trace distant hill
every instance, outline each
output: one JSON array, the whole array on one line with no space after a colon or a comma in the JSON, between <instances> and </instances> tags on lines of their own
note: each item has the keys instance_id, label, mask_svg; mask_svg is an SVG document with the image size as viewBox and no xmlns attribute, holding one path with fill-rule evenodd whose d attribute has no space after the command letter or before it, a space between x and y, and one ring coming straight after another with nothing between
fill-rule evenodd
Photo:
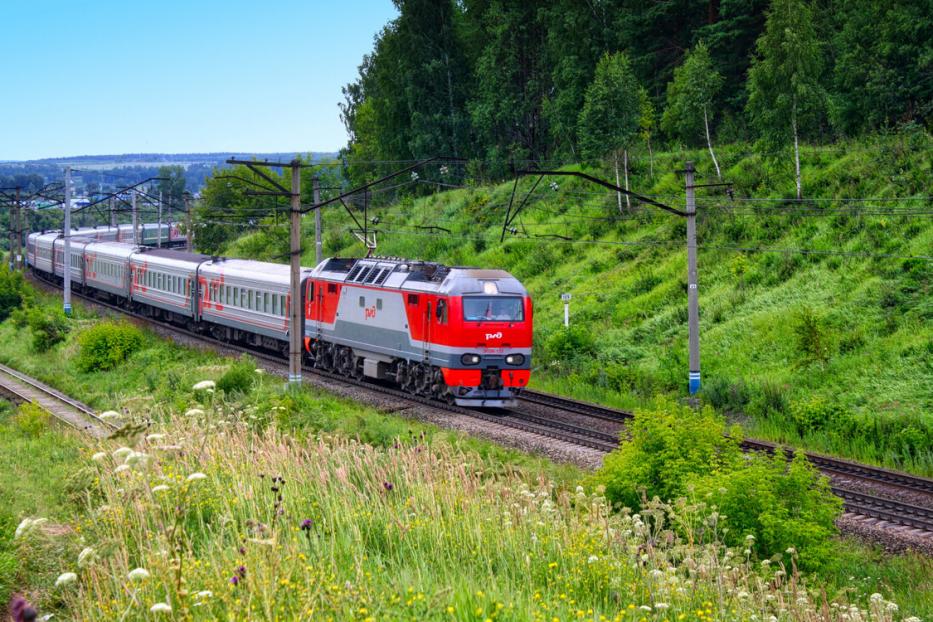
<instances>
[{"instance_id":1,"label":"distant hill","mask_svg":"<svg viewBox=\"0 0 933 622\"><path fill-rule=\"evenodd\" d=\"M74 174L80 190L82 184L90 184L97 188L108 188L128 185L157 175L161 166L181 166L185 168L187 188L192 191L197 191L214 168L224 165L227 159L234 158L289 161L297 156L310 157L315 161L337 157L337 152L277 152L273 153L218 152L214 153L167 154L153 153L94 155L82 155L24 161L0 161L0 181L7 181L6 185L14 185L14 179L22 180L35 175L42 177L45 183L62 179L64 166L69 165L77 169Z\"/></svg>"}]
</instances>

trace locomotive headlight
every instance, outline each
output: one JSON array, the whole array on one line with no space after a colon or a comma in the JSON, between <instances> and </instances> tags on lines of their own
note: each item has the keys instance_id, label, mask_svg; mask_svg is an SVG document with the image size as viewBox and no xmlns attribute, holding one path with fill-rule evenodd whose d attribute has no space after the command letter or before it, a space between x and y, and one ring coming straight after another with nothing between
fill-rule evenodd
<instances>
[{"instance_id":1,"label":"locomotive headlight","mask_svg":"<svg viewBox=\"0 0 933 622\"><path fill-rule=\"evenodd\" d=\"M466 353L461 356L461 363L465 365L474 365L479 364L481 360L481 356L478 354L470 353Z\"/></svg>"},{"instance_id":2,"label":"locomotive headlight","mask_svg":"<svg viewBox=\"0 0 933 622\"><path fill-rule=\"evenodd\" d=\"M506 364L515 365L519 365L523 364L525 360L525 356L522 354L510 354L505 357Z\"/></svg>"}]
</instances>

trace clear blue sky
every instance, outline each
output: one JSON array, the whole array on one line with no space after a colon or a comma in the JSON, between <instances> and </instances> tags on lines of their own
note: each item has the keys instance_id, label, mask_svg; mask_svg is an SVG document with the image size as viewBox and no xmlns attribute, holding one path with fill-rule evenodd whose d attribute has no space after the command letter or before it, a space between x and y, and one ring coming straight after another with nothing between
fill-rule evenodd
<instances>
[{"instance_id":1,"label":"clear blue sky","mask_svg":"<svg viewBox=\"0 0 933 622\"><path fill-rule=\"evenodd\" d=\"M0 0L0 161L90 154L216 152L334 151L346 143L337 105L342 99L341 86L354 79L363 55L371 50L374 36L396 13L391 0L278 0L272 3L253 0Z\"/></svg>"}]
</instances>

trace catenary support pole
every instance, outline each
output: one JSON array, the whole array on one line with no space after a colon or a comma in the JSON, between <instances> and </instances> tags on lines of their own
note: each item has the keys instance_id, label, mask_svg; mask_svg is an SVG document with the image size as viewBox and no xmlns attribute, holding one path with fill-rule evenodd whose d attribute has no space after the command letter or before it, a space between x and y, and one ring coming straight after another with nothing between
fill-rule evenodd
<instances>
[{"instance_id":1,"label":"catenary support pole","mask_svg":"<svg viewBox=\"0 0 933 622\"><path fill-rule=\"evenodd\" d=\"M319 264L323 258L322 233L322 215L320 209L314 210L315 218L315 250L316 264ZM313 188L313 201L316 206L320 201L320 179L316 176L312 178Z\"/></svg>"},{"instance_id":2,"label":"catenary support pole","mask_svg":"<svg viewBox=\"0 0 933 622\"><path fill-rule=\"evenodd\" d=\"M299 160L294 160L291 165L290 251L289 351L289 387L295 387L300 386L302 380L301 357L302 334L303 330L301 318L302 314L300 272L301 247L300 242L300 219L301 215L300 192L300 172L301 168Z\"/></svg>"},{"instance_id":3,"label":"catenary support pole","mask_svg":"<svg viewBox=\"0 0 933 622\"><path fill-rule=\"evenodd\" d=\"M162 225L163 203L163 195L162 191L159 192L158 215L157 244L157 247L161 247L162 233Z\"/></svg>"},{"instance_id":4,"label":"catenary support pole","mask_svg":"<svg viewBox=\"0 0 933 622\"><path fill-rule=\"evenodd\" d=\"M19 267L25 270L25 254L23 250L23 209L21 201L21 188L17 187L16 192L15 215L15 226L16 230L15 243L16 255L15 253L14 267Z\"/></svg>"},{"instance_id":5,"label":"catenary support pole","mask_svg":"<svg viewBox=\"0 0 933 622\"><path fill-rule=\"evenodd\" d=\"M138 219L137 204L137 193L135 187L131 192L131 204L132 218L133 240L133 245L139 245Z\"/></svg>"},{"instance_id":6,"label":"catenary support pole","mask_svg":"<svg viewBox=\"0 0 933 622\"><path fill-rule=\"evenodd\" d=\"M15 218L15 204L11 202L8 209L9 223L9 238L8 242L9 254L9 262L8 266L11 272L15 269L15 242L14 242L16 233Z\"/></svg>"},{"instance_id":7,"label":"catenary support pole","mask_svg":"<svg viewBox=\"0 0 933 622\"><path fill-rule=\"evenodd\" d=\"M686 192L687 255L688 259L688 296L689 388L690 395L696 394L701 388L699 340L699 320L698 297L696 219L696 210L694 180L694 165L693 161L688 161L685 168Z\"/></svg>"},{"instance_id":8,"label":"catenary support pole","mask_svg":"<svg viewBox=\"0 0 933 622\"><path fill-rule=\"evenodd\" d=\"M192 242L193 235L192 230L192 223L190 203L190 199L186 194L184 197L184 203L186 215L186 251L191 253L193 249Z\"/></svg>"},{"instance_id":9,"label":"catenary support pole","mask_svg":"<svg viewBox=\"0 0 933 622\"><path fill-rule=\"evenodd\" d=\"M117 228L116 214L114 205L115 205L114 197L111 196L109 200L110 228Z\"/></svg>"},{"instance_id":10,"label":"catenary support pole","mask_svg":"<svg viewBox=\"0 0 933 622\"><path fill-rule=\"evenodd\" d=\"M64 205L64 224L63 228L64 248L64 255L62 260L63 266L63 308L65 315L70 316L71 312L71 211L71 167L65 166ZM54 252L53 254L53 274L54 272Z\"/></svg>"}]
</instances>

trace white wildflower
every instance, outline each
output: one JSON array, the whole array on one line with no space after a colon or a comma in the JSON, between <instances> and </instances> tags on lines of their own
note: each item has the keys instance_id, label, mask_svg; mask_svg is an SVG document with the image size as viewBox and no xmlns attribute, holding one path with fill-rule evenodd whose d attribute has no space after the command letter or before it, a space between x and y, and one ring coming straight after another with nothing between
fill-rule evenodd
<instances>
[{"instance_id":1,"label":"white wildflower","mask_svg":"<svg viewBox=\"0 0 933 622\"><path fill-rule=\"evenodd\" d=\"M738 592L737 597L740 599L745 599L749 597L749 593L747 591L741 590L743 591Z\"/></svg>"},{"instance_id":2,"label":"white wildflower","mask_svg":"<svg viewBox=\"0 0 933 622\"><path fill-rule=\"evenodd\" d=\"M595 555L592 555L588 557L587 562L588 564L592 564L597 562L599 558Z\"/></svg>"},{"instance_id":3,"label":"white wildflower","mask_svg":"<svg viewBox=\"0 0 933 622\"><path fill-rule=\"evenodd\" d=\"M216 385L215 381L209 380L205 380L197 383L192 387L194 391L211 390L215 389Z\"/></svg>"},{"instance_id":4,"label":"white wildflower","mask_svg":"<svg viewBox=\"0 0 933 622\"><path fill-rule=\"evenodd\" d=\"M79 568L83 568L88 565L92 564L96 559L96 553L94 549L90 547L85 547L79 554L77 558L77 563Z\"/></svg>"},{"instance_id":5,"label":"white wildflower","mask_svg":"<svg viewBox=\"0 0 933 622\"><path fill-rule=\"evenodd\" d=\"M191 408L185 412L185 417L194 417L203 416L205 413L203 409L197 408Z\"/></svg>"},{"instance_id":6,"label":"white wildflower","mask_svg":"<svg viewBox=\"0 0 933 622\"><path fill-rule=\"evenodd\" d=\"M98 415L102 419L111 419L118 418L121 416L119 412L112 410L108 410Z\"/></svg>"},{"instance_id":7,"label":"white wildflower","mask_svg":"<svg viewBox=\"0 0 933 622\"><path fill-rule=\"evenodd\" d=\"M159 433L153 433L155 434L150 434L146 436L147 443L148 442L161 441L165 438L165 434Z\"/></svg>"},{"instance_id":8,"label":"white wildflower","mask_svg":"<svg viewBox=\"0 0 933 622\"><path fill-rule=\"evenodd\" d=\"M55 582L55 586L57 587L69 584L75 582L77 579L77 574L73 572L67 572L62 574L57 578Z\"/></svg>"},{"instance_id":9,"label":"white wildflower","mask_svg":"<svg viewBox=\"0 0 933 622\"><path fill-rule=\"evenodd\" d=\"M156 493L170 490L170 487L167 485L161 484L153 487L151 490L152 493Z\"/></svg>"},{"instance_id":10,"label":"white wildflower","mask_svg":"<svg viewBox=\"0 0 933 622\"><path fill-rule=\"evenodd\" d=\"M112 455L114 458L123 459L134 451L130 448L125 446L117 449L112 452Z\"/></svg>"},{"instance_id":11,"label":"white wildflower","mask_svg":"<svg viewBox=\"0 0 933 622\"><path fill-rule=\"evenodd\" d=\"M31 533L48 521L44 518L25 518L20 523L14 533L14 539L18 539Z\"/></svg>"},{"instance_id":12,"label":"white wildflower","mask_svg":"<svg viewBox=\"0 0 933 622\"><path fill-rule=\"evenodd\" d=\"M99 462L104 460L107 456L106 452L96 452L96 453L92 455L91 459L94 461Z\"/></svg>"},{"instance_id":13,"label":"white wildflower","mask_svg":"<svg viewBox=\"0 0 933 622\"><path fill-rule=\"evenodd\" d=\"M196 593L196 597L201 599L212 598L213 594L211 591L207 590L203 590Z\"/></svg>"},{"instance_id":14,"label":"white wildflower","mask_svg":"<svg viewBox=\"0 0 933 622\"><path fill-rule=\"evenodd\" d=\"M150 612L155 613L171 613L172 609L169 604L160 602L155 604L150 607Z\"/></svg>"},{"instance_id":15,"label":"white wildflower","mask_svg":"<svg viewBox=\"0 0 933 622\"><path fill-rule=\"evenodd\" d=\"M123 464L119 465L115 468L114 473L118 473L129 470L130 466L126 464Z\"/></svg>"},{"instance_id":16,"label":"white wildflower","mask_svg":"<svg viewBox=\"0 0 933 622\"><path fill-rule=\"evenodd\" d=\"M128 573L128 579L135 581L141 581L149 578L150 574L147 570L141 567L137 567Z\"/></svg>"},{"instance_id":17,"label":"white wildflower","mask_svg":"<svg viewBox=\"0 0 933 622\"><path fill-rule=\"evenodd\" d=\"M755 536L751 534L749 534L745 536L745 538L746 542L750 544L756 540Z\"/></svg>"},{"instance_id":18,"label":"white wildflower","mask_svg":"<svg viewBox=\"0 0 933 622\"><path fill-rule=\"evenodd\" d=\"M186 481L191 482L198 480L205 479L208 477L203 473L199 472L195 472L190 475L186 478Z\"/></svg>"},{"instance_id":19,"label":"white wildflower","mask_svg":"<svg viewBox=\"0 0 933 622\"><path fill-rule=\"evenodd\" d=\"M656 602L654 606L655 609L663 610L668 608L670 606L666 603L662 602Z\"/></svg>"},{"instance_id":20,"label":"white wildflower","mask_svg":"<svg viewBox=\"0 0 933 622\"><path fill-rule=\"evenodd\" d=\"M134 451L127 455L125 460L125 464L131 467L144 466L148 460L149 456L144 453Z\"/></svg>"},{"instance_id":21,"label":"white wildflower","mask_svg":"<svg viewBox=\"0 0 933 622\"><path fill-rule=\"evenodd\" d=\"M787 554L791 555L795 555L796 553L796 549L793 547L789 547L786 551Z\"/></svg>"},{"instance_id":22,"label":"white wildflower","mask_svg":"<svg viewBox=\"0 0 933 622\"><path fill-rule=\"evenodd\" d=\"M885 606L886 611L893 613L897 612L899 608L897 604L893 602L888 602Z\"/></svg>"},{"instance_id":23,"label":"white wildflower","mask_svg":"<svg viewBox=\"0 0 933 622\"><path fill-rule=\"evenodd\" d=\"M874 603L879 603L883 600L883 596L879 593L874 593L870 595L870 601Z\"/></svg>"},{"instance_id":24,"label":"white wildflower","mask_svg":"<svg viewBox=\"0 0 933 622\"><path fill-rule=\"evenodd\" d=\"M255 373L261 375L265 373L264 369L259 368L254 369Z\"/></svg>"},{"instance_id":25,"label":"white wildflower","mask_svg":"<svg viewBox=\"0 0 933 622\"><path fill-rule=\"evenodd\" d=\"M647 612L652 610L652 607L648 605L642 605L638 608L640 609Z\"/></svg>"}]
</instances>

